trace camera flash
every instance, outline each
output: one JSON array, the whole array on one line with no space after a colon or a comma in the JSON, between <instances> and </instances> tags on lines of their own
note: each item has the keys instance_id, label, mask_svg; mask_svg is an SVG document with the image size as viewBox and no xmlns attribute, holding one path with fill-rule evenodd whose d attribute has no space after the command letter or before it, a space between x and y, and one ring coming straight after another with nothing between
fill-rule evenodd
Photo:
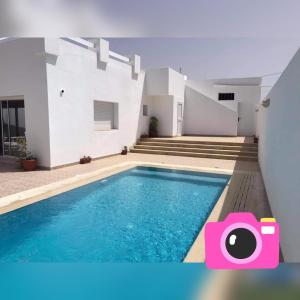
<instances>
[{"instance_id":1,"label":"camera flash","mask_svg":"<svg viewBox=\"0 0 300 300\"><path fill-rule=\"evenodd\" d=\"M261 231L262 234L274 234L275 232L275 227L273 226L262 226Z\"/></svg>"}]
</instances>

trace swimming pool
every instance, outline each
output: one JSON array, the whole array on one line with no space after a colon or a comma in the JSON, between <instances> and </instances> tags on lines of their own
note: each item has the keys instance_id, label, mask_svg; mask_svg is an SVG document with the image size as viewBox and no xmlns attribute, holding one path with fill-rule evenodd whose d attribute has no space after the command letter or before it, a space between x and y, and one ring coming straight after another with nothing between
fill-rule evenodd
<instances>
[{"instance_id":1,"label":"swimming pool","mask_svg":"<svg viewBox=\"0 0 300 300\"><path fill-rule=\"evenodd\" d=\"M0 262L178 262L183 261L188 251L226 185L231 176L148 167L136 167L92 183L77 188L0 216Z\"/></svg>"}]
</instances>

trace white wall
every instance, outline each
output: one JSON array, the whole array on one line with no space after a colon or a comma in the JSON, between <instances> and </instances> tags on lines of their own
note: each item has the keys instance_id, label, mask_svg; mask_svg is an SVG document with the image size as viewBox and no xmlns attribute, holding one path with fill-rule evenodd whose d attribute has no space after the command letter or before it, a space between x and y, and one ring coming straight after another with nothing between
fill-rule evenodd
<instances>
[{"instance_id":1,"label":"white wall","mask_svg":"<svg viewBox=\"0 0 300 300\"><path fill-rule=\"evenodd\" d=\"M13 40L0 43L0 96L2 100L8 97L20 96L24 98L25 110L25 116L26 136L29 149L38 159L39 166L50 166L49 127L47 92L46 70L44 50L44 40L40 38L26 38Z\"/></svg>"},{"instance_id":2,"label":"white wall","mask_svg":"<svg viewBox=\"0 0 300 300\"><path fill-rule=\"evenodd\" d=\"M234 111L216 102L202 94L190 87L186 87L185 94L184 120L183 129L185 135L220 135L237 136L237 113Z\"/></svg>"},{"instance_id":3,"label":"white wall","mask_svg":"<svg viewBox=\"0 0 300 300\"><path fill-rule=\"evenodd\" d=\"M159 69L151 69L147 70L146 75L146 86L145 84L146 90L146 94L149 96L157 96L170 95L169 92L169 69L167 68L163 68Z\"/></svg>"},{"instance_id":4,"label":"white wall","mask_svg":"<svg viewBox=\"0 0 300 300\"><path fill-rule=\"evenodd\" d=\"M170 68L162 68L160 69L155 69L147 70L146 75L146 88L145 92L151 101L151 116L157 117L159 121L158 130L158 134L161 136L176 136L178 131L177 130L177 107L178 103L184 103L184 97L185 83L183 75Z\"/></svg>"},{"instance_id":5,"label":"white wall","mask_svg":"<svg viewBox=\"0 0 300 300\"><path fill-rule=\"evenodd\" d=\"M140 73L137 80L132 77L132 67L128 64L113 59L109 60L106 69L101 69L97 64L97 56L95 52L63 40L59 40L59 55L56 62L48 61L47 65L48 87L51 149L51 167L76 162L84 155L89 155L93 157L99 157L119 153L124 145L131 146L142 132L148 132L148 125L149 117L142 116L142 104L148 101L143 95L144 73ZM93 104L94 100L118 103L119 117L117 130L97 131L94 127L94 117ZM61 88L65 90L64 96L59 95Z\"/></svg>"},{"instance_id":6,"label":"white wall","mask_svg":"<svg viewBox=\"0 0 300 300\"><path fill-rule=\"evenodd\" d=\"M168 94L183 99L184 97L185 88L185 84L184 75L170 68L168 68L168 76L169 74L168 81Z\"/></svg>"},{"instance_id":7,"label":"white wall","mask_svg":"<svg viewBox=\"0 0 300 300\"><path fill-rule=\"evenodd\" d=\"M217 97L219 93L231 93L231 92L235 93L235 101L218 101L225 105L233 105L238 104L237 107L238 115L240 119L238 126L238 136L253 136L256 132L256 114L255 109L260 100L260 95L261 88L258 86L216 86L217 93L216 96Z\"/></svg>"},{"instance_id":8,"label":"white wall","mask_svg":"<svg viewBox=\"0 0 300 300\"><path fill-rule=\"evenodd\" d=\"M222 105L227 107L237 112L240 119L238 126L237 134L241 136L253 136L256 132L256 111L255 113L256 104L259 103L261 94L261 89L259 85L246 85L249 84L254 84L252 79L229 79L227 85L223 84L218 84L221 80L188 81L186 85L198 91L202 94L217 102ZM218 93L235 93L235 101L218 101ZM234 82L238 82L240 84L235 86ZM230 84L229 84L231 80L233 82ZM249 83L246 81L249 80ZM244 85L241 84L244 82ZM255 81L259 81L258 79Z\"/></svg>"},{"instance_id":9,"label":"white wall","mask_svg":"<svg viewBox=\"0 0 300 300\"><path fill-rule=\"evenodd\" d=\"M300 224L300 86L299 82L300 74L300 51L298 51L280 78L272 89L268 96L270 99L270 106L266 108L260 107L259 116L259 161L269 201L274 215L280 223L281 229L281 245L284 257L287 262L300 262L300 236L299 232Z\"/></svg>"},{"instance_id":10,"label":"white wall","mask_svg":"<svg viewBox=\"0 0 300 300\"><path fill-rule=\"evenodd\" d=\"M161 68L157 69L151 69L147 70L146 75L146 91L147 95L152 96L176 96L182 98L184 97L184 90L185 86L184 75L170 68Z\"/></svg>"},{"instance_id":11,"label":"white wall","mask_svg":"<svg viewBox=\"0 0 300 300\"><path fill-rule=\"evenodd\" d=\"M151 97L151 116L153 116L157 118L159 123L158 124L158 135L161 136L172 136L176 135L174 125L174 97L172 96L155 96Z\"/></svg>"}]
</instances>

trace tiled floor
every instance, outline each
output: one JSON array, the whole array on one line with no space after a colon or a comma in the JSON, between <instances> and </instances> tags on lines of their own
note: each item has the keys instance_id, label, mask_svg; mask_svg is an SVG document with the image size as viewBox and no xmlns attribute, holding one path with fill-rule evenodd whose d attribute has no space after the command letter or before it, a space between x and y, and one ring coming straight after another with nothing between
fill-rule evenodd
<instances>
[{"instance_id":1,"label":"tiled floor","mask_svg":"<svg viewBox=\"0 0 300 300\"><path fill-rule=\"evenodd\" d=\"M258 164L255 162L239 162L228 160L185 157L177 157L161 155L154 155L129 153L126 157L120 155L102 159L96 160L89 164L81 165L80 164L48 171L49 170L39 170L31 172L24 172L19 168L12 164L7 164L0 161L0 198L9 195L44 185L61 180L69 178L73 176L87 173L95 171L101 168L128 161L133 161L161 163L181 165L211 168L214 169L223 169L248 172L250 171L259 172Z\"/></svg>"}]
</instances>

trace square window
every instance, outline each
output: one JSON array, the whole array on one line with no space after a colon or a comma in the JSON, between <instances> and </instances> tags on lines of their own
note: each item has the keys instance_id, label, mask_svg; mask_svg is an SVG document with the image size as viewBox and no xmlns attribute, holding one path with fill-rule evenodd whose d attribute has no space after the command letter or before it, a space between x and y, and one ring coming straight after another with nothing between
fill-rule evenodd
<instances>
[{"instance_id":1,"label":"square window","mask_svg":"<svg viewBox=\"0 0 300 300\"><path fill-rule=\"evenodd\" d=\"M221 101L227 100L231 100L231 101L235 99L235 94L233 93L219 93L218 96L218 100Z\"/></svg>"}]
</instances>

